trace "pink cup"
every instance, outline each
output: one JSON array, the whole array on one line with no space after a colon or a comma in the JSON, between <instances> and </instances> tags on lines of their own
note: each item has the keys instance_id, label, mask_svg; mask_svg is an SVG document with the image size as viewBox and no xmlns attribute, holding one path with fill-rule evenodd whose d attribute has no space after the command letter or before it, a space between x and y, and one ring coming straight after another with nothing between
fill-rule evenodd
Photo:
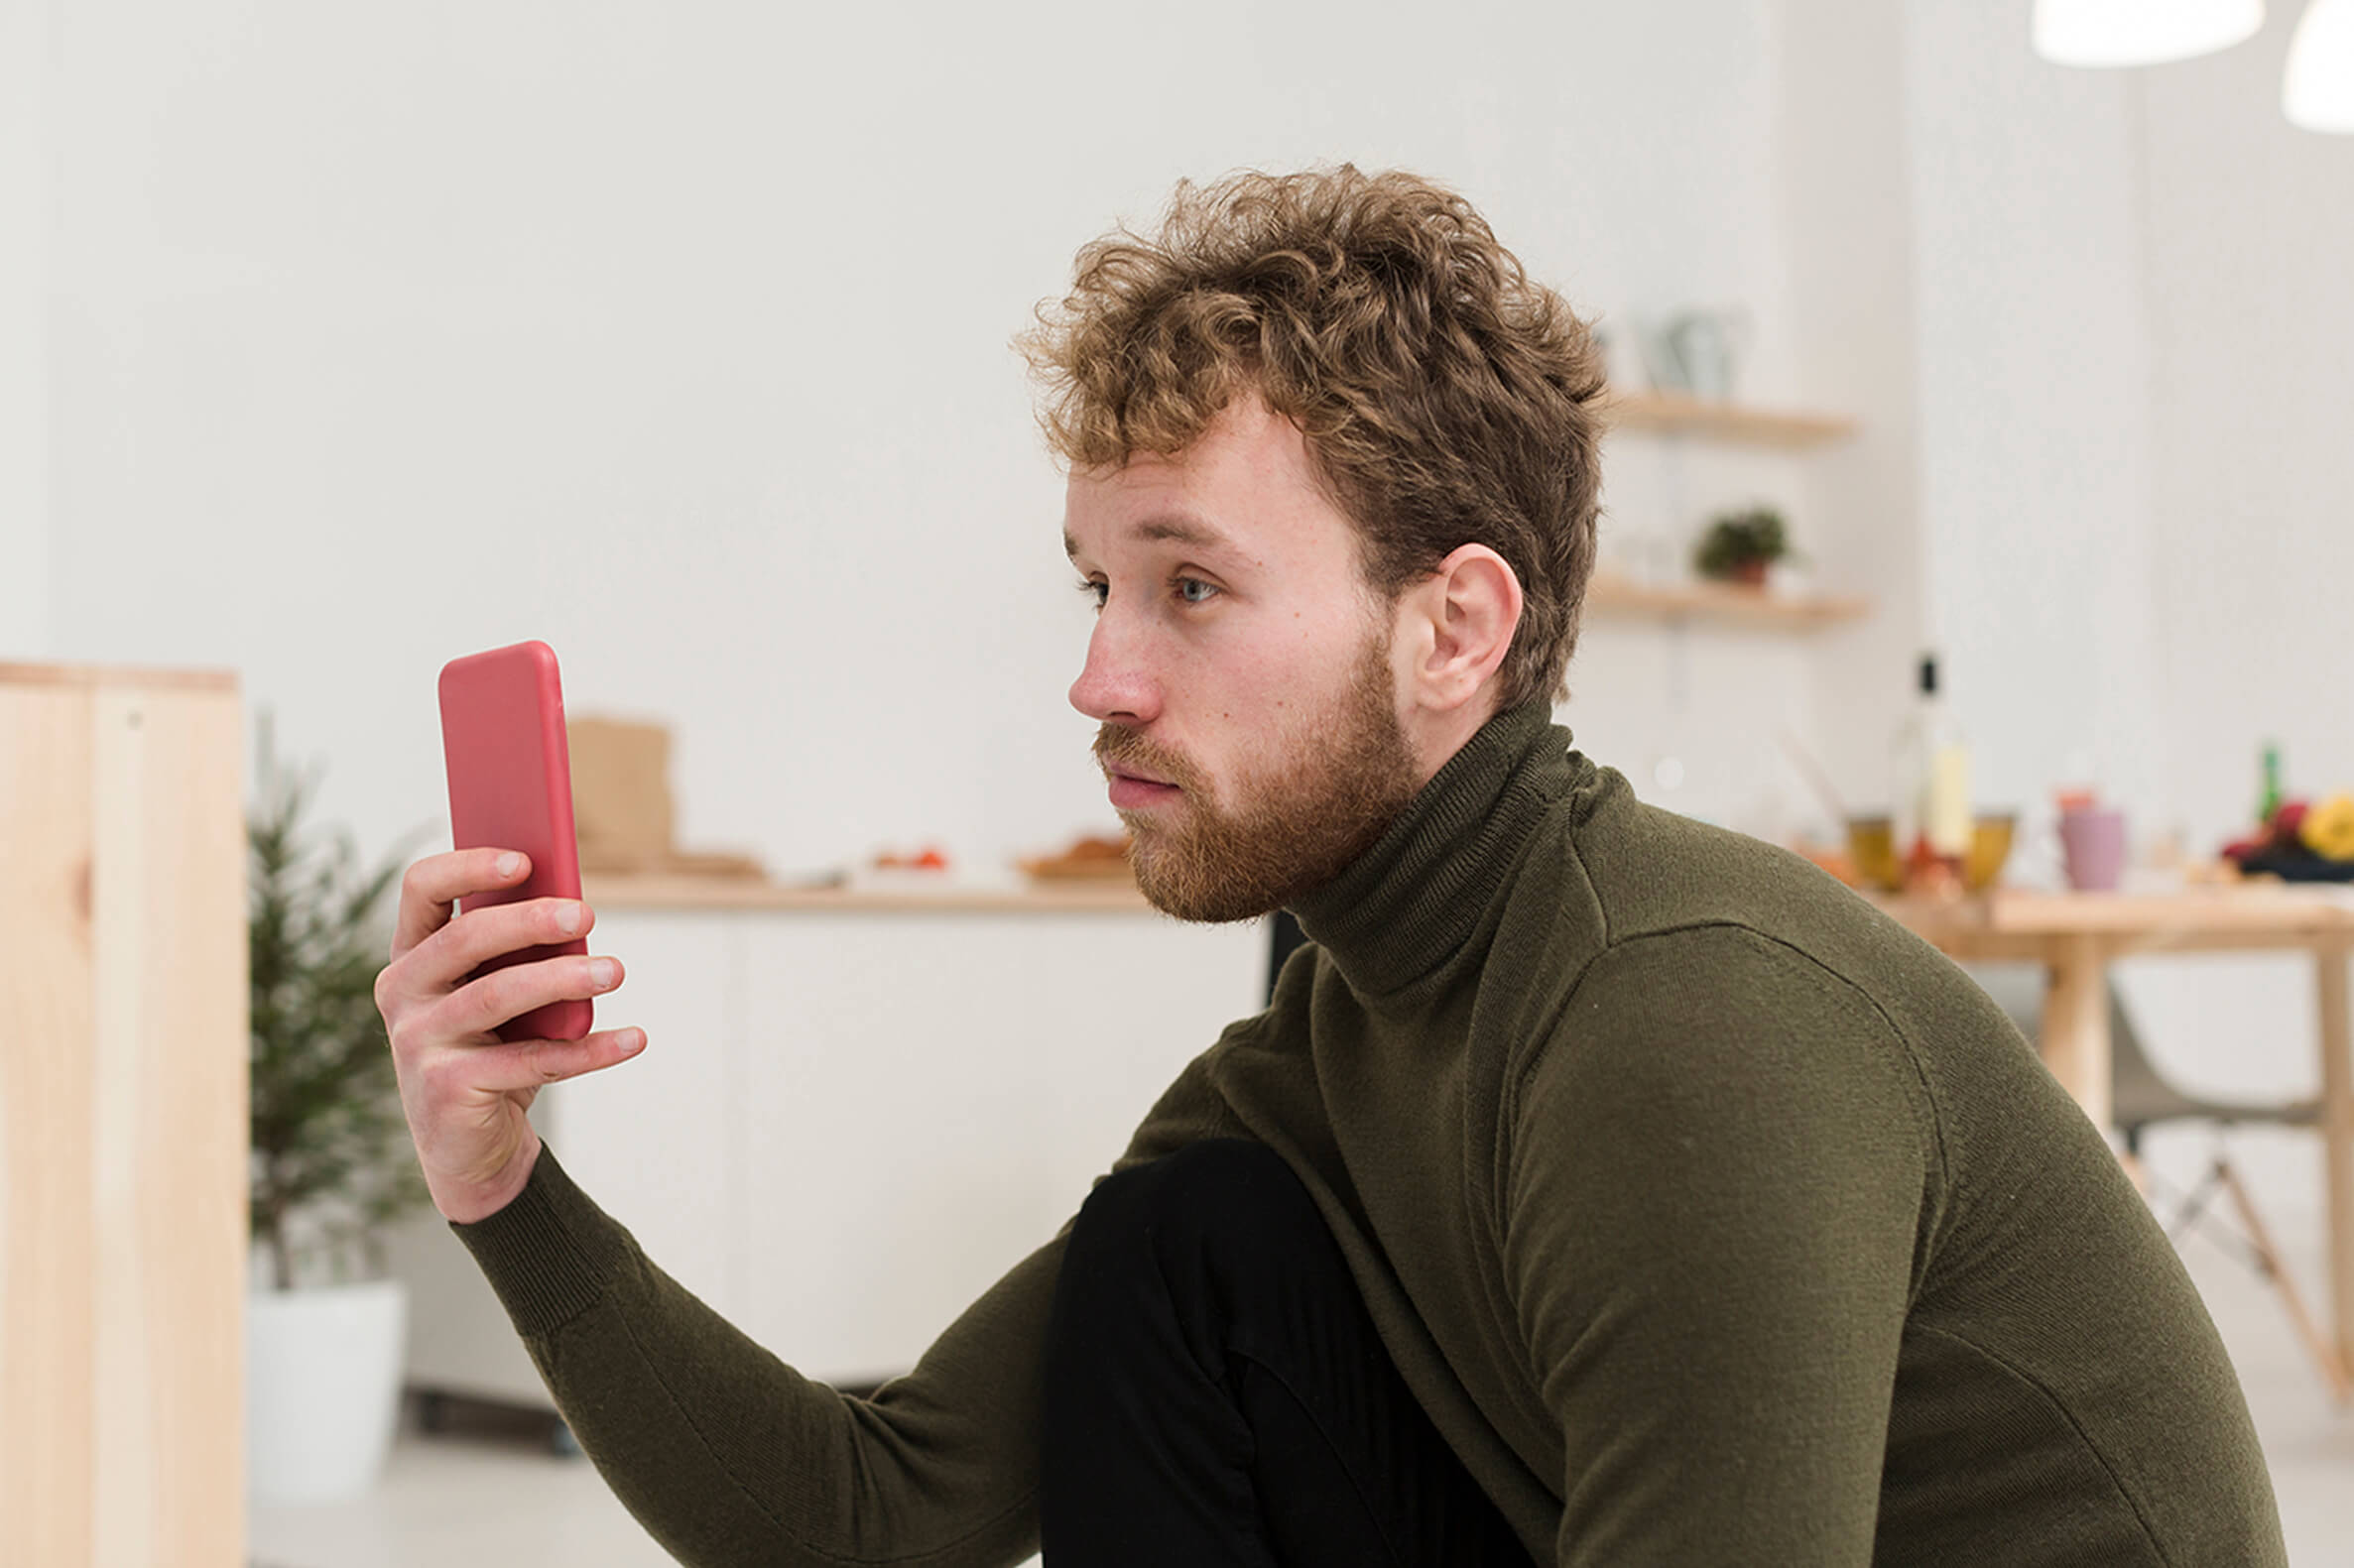
<instances>
[{"instance_id":1,"label":"pink cup","mask_svg":"<svg viewBox=\"0 0 2354 1568\"><path fill-rule=\"evenodd\" d=\"M2079 891L2115 891L2121 882L2127 859L2127 835L2124 814L2115 808L2086 807L2063 811L2059 824L2065 872L2070 886Z\"/></svg>"}]
</instances>

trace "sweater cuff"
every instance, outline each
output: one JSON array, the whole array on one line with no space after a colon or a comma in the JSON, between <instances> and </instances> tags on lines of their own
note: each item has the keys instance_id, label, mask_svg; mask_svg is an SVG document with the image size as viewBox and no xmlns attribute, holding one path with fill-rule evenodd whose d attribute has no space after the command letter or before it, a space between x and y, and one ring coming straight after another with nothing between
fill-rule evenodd
<instances>
[{"instance_id":1,"label":"sweater cuff","mask_svg":"<svg viewBox=\"0 0 2354 1568\"><path fill-rule=\"evenodd\" d=\"M596 1206L572 1181L544 1142L524 1188L504 1207L474 1223L445 1222L478 1264L521 1336L546 1337L597 1302L637 1248L627 1230Z\"/></svg>"}]
</instances>

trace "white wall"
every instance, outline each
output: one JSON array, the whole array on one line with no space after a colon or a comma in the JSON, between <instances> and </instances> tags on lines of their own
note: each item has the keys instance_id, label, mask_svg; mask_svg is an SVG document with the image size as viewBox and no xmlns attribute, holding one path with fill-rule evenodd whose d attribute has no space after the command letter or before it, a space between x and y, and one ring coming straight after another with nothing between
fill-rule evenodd
<instances>
[{"instance_id":1,"label":"white wall","mask_svg":"<svg viewBox=\"0 0 2354 1568\"><path fill-rule=\"evenodd\" d=\"M1822 586L1872 598L1876 614L1818 637L1813 652L1813 688L1821 719L1814 733L1822 760L1850 812L1885 810L1892 792L1890 740L1913 700L1911 675L1920 651L1926 587L1920 523L1921 426L1918 411L1917 261L1902 9L1829 0L1784 0L1775 65L1778 75L1778 181L1805 387L1815 402L1858 418L1856 435L1806 460Z\"/></svg>"},{"instance_id":2,"label":"white wall","mask_svg":"<svg viewBox=\"0 0 2354 1568\"><path fill-rule=\"evenodd\" d=\"M570 706L666 717L677 729L681 837L694 846L748 846L789 871L937 836L968 861L995 861L1115 825L1086 750L1093 726L1066 705L1088 620L1057 547L1061 483L1043 453L1011 336L1066 280L1072 251L1117 218L1148 221L1177 177L1331 159L1417 168L1464 187L1537 274L1605 315L1739 301L1758 310L1757 387L1795 394L1771 175L1773 107L1763 1L1468 12L1435 30L1424 8L1197 8L1178 29L1158 15L1036 5L1025 12L668 10L610 4L321 11L296 6L107 0L66 14L54 94L60 180L54 643L62 657L234 664L291 749L330 760L326 807L378 845L442 809L433 674L452 655L536 635L563 656Z\"/></svg>"},{"instance_id":3,"label":"white wall","mask_svg":"<svg viewBox=\"0 0 2354 1568\"><path fill-rule=\"evenodd\" d=\"M2203 837L2219 840L2239 828L2255 802L2262 740L2281 740L2292 791L2321 794L2354 789L2353 621L2348 592L2354 585L2354 137L2317 135L2290 126L2278 109L2283 66L2296 7L2281 6L2266 28L2244 47L2146 77L2143 109L2149 201L2149 279L2155 442L2156 613L2165 630L2162 668L2172 725L2166 761Z\"/></svg>"},{"instance_id":4,"label":"white wall","mask_svg":"<svg viewBox=\"0 0 2354 1568\"><path fill-rule=\"evenodd\" d=\"M1981 798L2049 817L2051 789L2091 763L2102 788L2145 822L2171 812L2161 768L2148 606L2150 581L2149 361L2135 153L2127 111L2128 75L2048 66L2026 48L2028 1L1991 7L1968 0L1918 0L1910 6L1906 80L1919 268L1919 411L1922 428L1921 517L1927 642L1943 648L1950 700L1975 743Z\"/></svg>"},{"instance_id":5,"label":"white wall","mask_svg":"<svg viewBox=\"0 0 2354 1568\"><path fill-rule=\"evenodd\" d=\"M51 422L48 251L53 228L49 92L52 79L52 6L23 0L0 8L0 661L39 659L49 656L50 541L49 463Z\"/></svg>"}]
</instances>

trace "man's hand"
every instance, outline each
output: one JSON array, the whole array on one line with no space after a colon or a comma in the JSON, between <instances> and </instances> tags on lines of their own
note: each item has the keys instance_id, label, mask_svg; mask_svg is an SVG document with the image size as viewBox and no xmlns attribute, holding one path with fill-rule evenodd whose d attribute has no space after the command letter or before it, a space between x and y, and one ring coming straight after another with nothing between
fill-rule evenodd
<instances>
[{"instance_id":1,"label":"man's hand","mask_svg":"<svg viewBox=\"0 0 2354 1568\"><path fill-rule=\"evenodd\" d=\"M618 960L570 954L508 967L466 981L484 962L512 950L567 942L592 927L595 915L584 903L558 898L473 908L452 919L454 902L513 885L530 873L522 854L481 847L444 853L415 862L405 876L391 961L376 980L375 999L387 1025L405 1113L435 1207L450 1221L473 1224L507 1205L524 1187L542 1145L526 1114L542 1085L608 1066L637 1053L643 1032L629 1028L597 1031L575 1041L499 1041L497 1026L544 1004L608 993L622 982Z\"/></svg>"}]
</instances>

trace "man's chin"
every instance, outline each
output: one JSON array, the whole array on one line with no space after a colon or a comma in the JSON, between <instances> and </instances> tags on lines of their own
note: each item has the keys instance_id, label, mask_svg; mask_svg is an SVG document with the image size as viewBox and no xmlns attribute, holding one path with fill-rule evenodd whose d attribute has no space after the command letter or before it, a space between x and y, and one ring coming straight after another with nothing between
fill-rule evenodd
<instances>
[{"instance_id":1,"label":"man's chin","mask_svg":"<svg viewBox=\"0 0 2354 1568\"><path fill-rule=\"evenodd\" d=\"M1213 924L1233 923L1257 919L1282 906L1282 901L1268 902L1254 898L1237 898L1227 893L1194 889L1159 888L1140 875L1138 885L1147 902L1163 913L1180 921Z\"/></svg>"},{"instance_id":2,"label":"man's chin","mask_svg":"<svg viewBox=\"0 0 2354 1568\"><path fill-rule=\"evenodd\" d=\"M1187 853L1187 846L1152 843L1150 830L1138 833L1131 852L1132 868L1139 890L1151 905L1174 918L1193 923L1228 923L1259 918L1281 905L1281 897L1248 885L1248 879L1220 875L1201 865L1198 857Z\"/></svg>"},{"instance_id":3,"label":"man's chin","mask_svg":"<svg viewBox=\"0 0 2354 1568\"><path fill-rule=\"evenodd\" d=\"M1208 868L1184 846L1162 844L1157 852L1141 834L1132 851L1132 869L1140 892L1153 906L1176 919L1196 923L1232 923L1258 919L1285 907L1331 880L1329 876L1302 877L1295 867L1282 876L1237 867Z\"/></svg>"}]
</instances>

